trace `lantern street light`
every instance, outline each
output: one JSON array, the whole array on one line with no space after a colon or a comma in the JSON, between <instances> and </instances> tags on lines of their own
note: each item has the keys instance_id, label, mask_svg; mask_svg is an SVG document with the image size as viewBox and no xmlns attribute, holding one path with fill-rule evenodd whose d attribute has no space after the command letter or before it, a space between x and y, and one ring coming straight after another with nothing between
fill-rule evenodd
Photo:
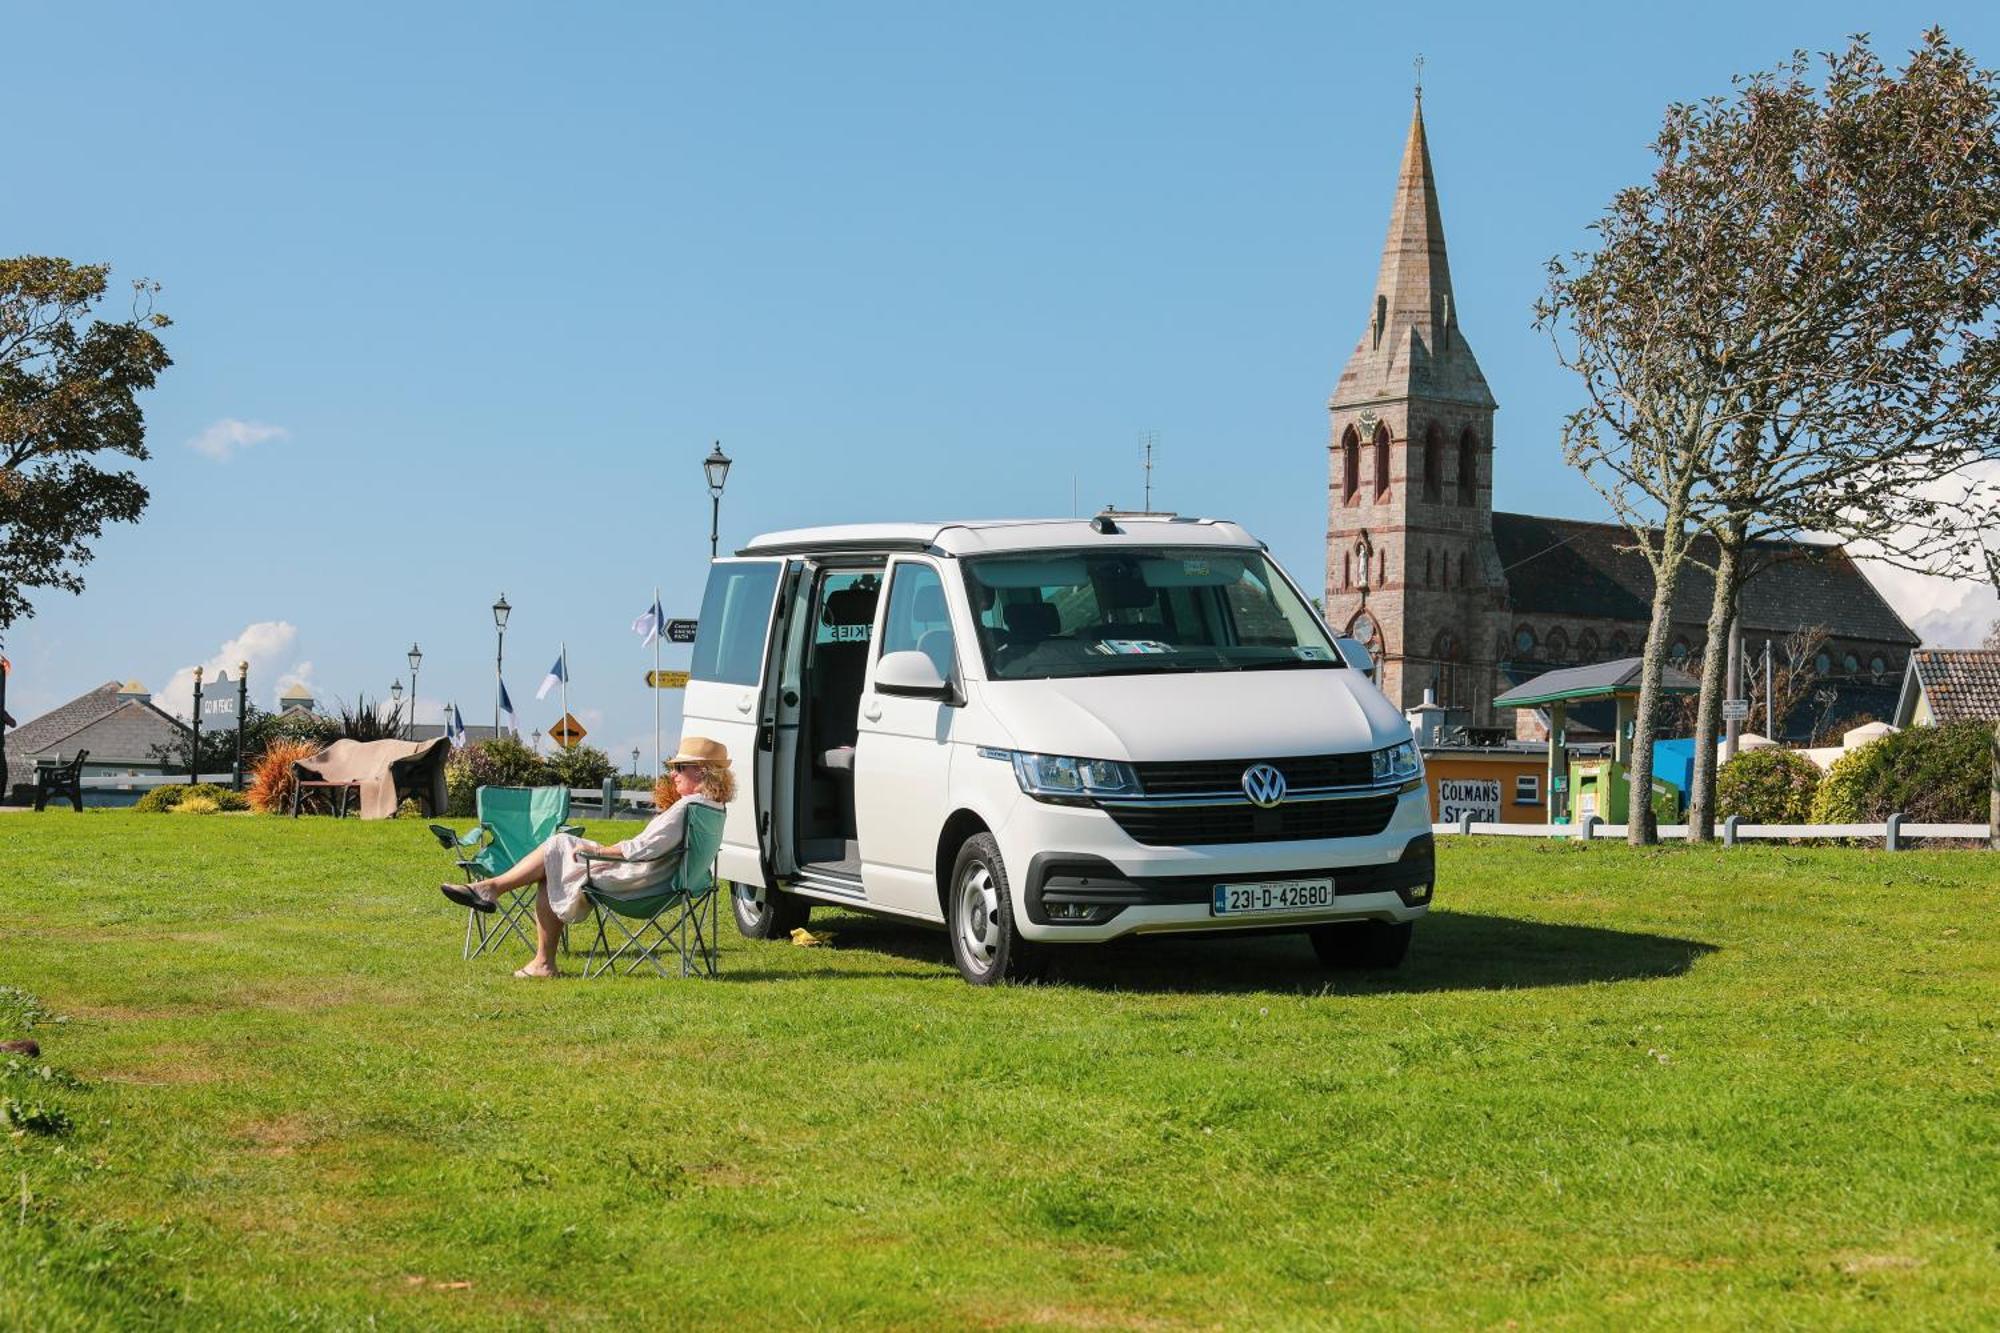
<instances>
[{"instance_id":1,"label":"lantern street light","mask_svg":"<svg viewBox=\"0 0 2000 1333\"><path fill-rule=\"evenodd\" d=\"M399 677L392 684L390 691L393 709L400 719L401 713L401 705L404 692L403 685Z\"/></svg>"},{"instance_id":2,"label":"lantern street light","mask_svg":"<svg viewBox=\"0 0 2000 1333\"><path fill-rule=\"evenodd\" d=\"M492 607L496 632L496 687L494 717L494 736L499 736L500 710L500 694L503 687L504 655L504 632L511 609L503 593Z\"/></svg>"},{"instance_id":3,"label":"lantern street light","mask_svg":"<svg viewBox=\"0 0 2000 1333\"><path fill-rule=\"evenodd\" d=\"M532 746L537 755L539 752L539 745L542 733L538 727L532 731Z\"/></svg>"},{"instance_id":4,"label":"lantern street light","mask_svg":"<svg viewBox=\"0 0 2000 1333\"><path fill-rule=\"evenodd\" d=\"M732 460L721 451L719 441L715 441L710 454L704 459L703 467L712 503L711 542L711 560L715 559L718 551L719 504Z\"/></svg>"},{"instance_id":5,"label":"lantern street light","mask_svg":"<svg viewBox=\"0 0 2000 1333\"><path fill-rule=\"evenodd\" d=\"M640 748L635 746L632 751L633 768L632 774L635 779L639 776L639 763L641 752Z\"/></svg>"},{"instance_id":6,"label":"lantern street light","mask_svg":"<svg viewBox=\"0 0 2000 1333\"><path fill-rule=\"evenodd\" d=\"M414 641L407 655L407 660L411 671L410 710L406 734L408 739L414 740L414 731L418 694L418 673L422 657L420 648Z\"/></svg>"}]
</instances>

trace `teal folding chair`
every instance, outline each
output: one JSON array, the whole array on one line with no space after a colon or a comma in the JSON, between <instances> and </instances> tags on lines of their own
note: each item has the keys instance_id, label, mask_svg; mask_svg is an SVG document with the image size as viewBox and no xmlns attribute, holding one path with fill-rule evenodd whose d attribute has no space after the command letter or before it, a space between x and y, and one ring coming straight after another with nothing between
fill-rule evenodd
<instances>
[{"instance_id":1,"label":"teal folding chair","mask_svg":"<svg viewBox=\"0 0 2000 1333\"><path fill-rule=\"evenodd\" d=\"M582 834L582 827L568 824L569 794L567 788L481 786L476 793L478 824L463 834L436 823L429 826L444 848L454 854L467 882L498 875L514 865L554 832ZM535 944L527 927L532 920L533 891L516 890L502 896L491 915L469 909L462 957L471 959L492 951L511 934L532 952Z\"/></svg>"},{"instance_id":2,"label":"teal folding chair","mask_svg":"<svg viewBox=\"0 0 2000 1333\"><path fill-rule=\"evenodd\" d=\"M597 935L585 959L585 977L599 976L620 966L626 976L647 964L662 978L668 975L658 956L662 949L671 948L677 956L681 978L693 971L711 978L717 976L718 899L715 869L726 814L720 809L697 804L689 806L683 844L655 858L637 858L624 864L680 856L672 878L643 897L613 896L587 878L584 890L596 919ZM606 923L614 923L624 940L612 947ZM587 868L610 862L584 851ZM626 922L638 922L636 931Z\"/></svg>"}]
</instances>

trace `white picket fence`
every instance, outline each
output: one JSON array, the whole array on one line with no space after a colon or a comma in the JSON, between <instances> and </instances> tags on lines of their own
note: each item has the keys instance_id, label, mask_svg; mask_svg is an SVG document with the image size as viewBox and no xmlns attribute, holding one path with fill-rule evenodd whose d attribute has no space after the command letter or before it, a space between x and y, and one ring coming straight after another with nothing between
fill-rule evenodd
<instances>
[{"instance_id":1,"label":"white picket fence","mask_svg":"<svg viewBox=\"0 0 2000 1333\"><path fill-rule=\"evenodd\" d=\"M1881 823L1825 824L1749 824L1732 817L1717 824L1717 838L1723 845L1762 840L1880 840L1888 851L1902 850L1913 839L1941 839L1986 842L1991 834L1988 825L1977 823L1909 823L1898 813ZM1435 835L1474 835L1592 840L1623 840L1628 834L1628 825L1607 823L1592 815L1578 824L1527 824L1476 822L1468 816L1455 823L1433 824ZM1659 825L1657 831L1660 841L1687 839L1687 824Z\"/></svg>"}]
</instances>

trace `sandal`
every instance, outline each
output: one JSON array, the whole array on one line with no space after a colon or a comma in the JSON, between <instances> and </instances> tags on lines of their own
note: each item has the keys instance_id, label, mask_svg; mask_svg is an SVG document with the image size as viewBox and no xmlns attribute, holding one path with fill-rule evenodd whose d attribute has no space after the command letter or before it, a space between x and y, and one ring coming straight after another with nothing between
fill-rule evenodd
<instances>
[{"instance_id":1,"label":"sandal","mask_svg":"<svg viewBox=\"0 0 2000 1333\"><path fill-rule=\"evenodd\" d=\"M495 902L477 893L468 886L441 883L439 887L442 894L451 901L476 911L490 914L496 910Z\"/></svg>"},{"instance_id":2,"label":"sandal","mask_svg":"<svg viewBox=\"0 0 2000 1333\"><path fill-rule=\"evenodd\" d=\"M530 966L526 965L514 971L513 976L522 979L553 979L561 974L552 969L547 973L530 970Z\"/></svg>"}]
</instances>

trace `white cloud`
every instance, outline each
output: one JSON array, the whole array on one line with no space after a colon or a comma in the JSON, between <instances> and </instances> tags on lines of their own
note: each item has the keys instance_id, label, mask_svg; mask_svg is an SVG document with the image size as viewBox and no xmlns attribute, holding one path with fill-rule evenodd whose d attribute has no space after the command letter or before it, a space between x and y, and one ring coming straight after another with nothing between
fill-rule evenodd
<instances>
[{"instance_id":1,"label":"white cloud","mask_svg":"<svg viewBox=\"0 0 2000 1333\"><path fill-rule=\"evenodd\" d=\"M265 442L289 438L289 432L283 427L260 422L223 418L209 425L188 442L188 447L215 461L226 462L237 452Z\"/></svg>"},{"instance_id":2,"label":"white cloud","mask_svg":"<svg viewBox=\"0 0 2000 1333\"><path fill-rule=\"evenodd\" d=\"M1977 647L1990 627L2000 620L2000 595L1981 569L1964 569L1968 577L1950 578L1916 573L1860 556L1864 547L1853 548L1860 564L1880 592L1929 647ZM1921 492L1948 503L1965 503L1975 507L2000 503L2000 463L1987 463L1970 468L1955 481L1932 484Z\"/></svg>"},{"instance_id":3,"label":"white cloud","mask_svg":"<svg viewBox=\"0 0 2000 1333\"><path fill-rule=\"evenodd\" d=\"M311 689L312 663L295 661L294 654L299 632L293 624L281 620L248 624L239 634L224 642L202 666L204 673L204 690L225 671L234 685L240 663L248 663L252 687L265 701L265 706L274 707L278 693L296 680ZM154 704L184 719L192 715L194 665L187 665L175 671L166 686L154 695Z\"/></svg>"}]
</instances>

